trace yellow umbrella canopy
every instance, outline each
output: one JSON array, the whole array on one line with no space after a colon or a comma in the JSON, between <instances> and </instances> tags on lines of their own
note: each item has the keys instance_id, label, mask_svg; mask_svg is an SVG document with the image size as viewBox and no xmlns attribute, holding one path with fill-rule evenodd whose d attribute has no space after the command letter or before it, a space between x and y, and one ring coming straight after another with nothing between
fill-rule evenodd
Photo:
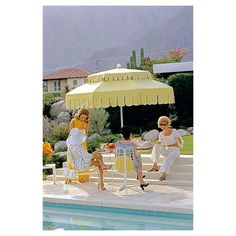
<instances>
[{"instance_id":1,"label":"yellow umbrella canopy","mask_svg":"<svg viewBox=\"0 0 236 236\"><path fill-rule=\"evenodd\" d=\"M118 66L116 69L111 70L98 73L88 76L86 83L78 87L71 91L66 94L66 107L69 109L84 107L89 108L103 108L120 106L121 107L125 106L142 105L165 104L169 104L174 103L174 93L172 87L160 82L153 80L152 74L147 71L125 69Z\"/></svg>"},{"instance_id":2,"label":"yellow umbrella canopy","mask_svg":"<svg viewBox=\"0 0 236 236\"><path fill-rule=\"evenodd\" d=\"M172 87L160 82L153 80L153 77L151 73L147 71L128 69L123 68L118 64L116 69L96 73L88 76L86 83L74 89L66 94L66 107L69 109L82 108L80 107L91 108L103 108L121 106L121 124L123 127L123 120L122 107L125 106L142 105L165 104L170 104L174 103L174 93Z\"/></svg>"}]
</instances>

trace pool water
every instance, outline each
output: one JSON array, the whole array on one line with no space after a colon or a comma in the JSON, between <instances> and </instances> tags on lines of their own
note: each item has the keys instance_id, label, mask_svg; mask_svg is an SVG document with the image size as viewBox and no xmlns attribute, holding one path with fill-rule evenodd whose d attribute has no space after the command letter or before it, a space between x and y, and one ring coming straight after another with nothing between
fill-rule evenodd
<instances>
[{"instance_id":1,"label":"pool water","mask_svg":"<svg viewBox=\"0 0 236 236\"><path fill-rule=\"evenodd\" d=\"M192 214L187 214L170 212L152 211L117 208L94 206L89 206L73 204L53 203L44 202L43 207L43 229L46 230L193 230L193 218Z\"/></svg>"}]
</instances>

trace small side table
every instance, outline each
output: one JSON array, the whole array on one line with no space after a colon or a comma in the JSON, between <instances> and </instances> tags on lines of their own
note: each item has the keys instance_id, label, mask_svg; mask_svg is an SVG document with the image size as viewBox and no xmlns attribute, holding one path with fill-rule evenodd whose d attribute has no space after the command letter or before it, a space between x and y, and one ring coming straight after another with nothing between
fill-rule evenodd
<instances>
[{"instance_id":1,"label":"small side table","mask_svg":"<svg viewBox=\"0 0 236 236\"><path fill-rule=\"evenodd\" d=\"M43 166L43 170L46 169L52 169L53 171L53 181L55 185L56 183L56 165L54 164L47 164Z\"/></svg>"}]
</instances>

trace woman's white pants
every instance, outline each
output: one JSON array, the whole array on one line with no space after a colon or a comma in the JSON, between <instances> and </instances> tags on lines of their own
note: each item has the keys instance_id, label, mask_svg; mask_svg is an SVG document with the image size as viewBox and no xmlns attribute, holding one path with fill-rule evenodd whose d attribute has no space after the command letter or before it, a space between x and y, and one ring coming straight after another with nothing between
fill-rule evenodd
<instances>
[{"instance_id":1,"label":"woman's white pants","mask_svg":"<svg viewBox=\"0 0 236 236\"><path fill-rule=\"evenodd\" d=\"M155 144L152 150L151 156L151 160L152 158L153 162L158 163L160 156L166 157L165 158L165 159L162 165L161 164L160 172L162 172L169 173L172 166L175 161L180 155L179 149L178 148L170 147L166 148L158 144Z\"/></svg>"}]
</instances>

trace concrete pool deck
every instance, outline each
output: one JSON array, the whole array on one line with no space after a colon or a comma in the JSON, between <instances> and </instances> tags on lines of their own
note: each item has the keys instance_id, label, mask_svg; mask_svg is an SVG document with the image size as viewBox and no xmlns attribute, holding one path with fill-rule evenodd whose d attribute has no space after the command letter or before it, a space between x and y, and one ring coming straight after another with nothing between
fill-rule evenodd
<instances>
[{"instance_id":1,"label":"concrete pool deck","mask_svg":"<svg viewBox=\"0 0 236 236\"><path fill-rule=\"evenodd\" d=\"M76 182L70 185L67 194L64 190L64 181L56 181L56 185L51 181L45 180L43 183L43 201L48 202L89 205L134 209L147 210L162 211L193 214L193 188L190 186L178 186L156 185L149 185L143 192L138 185L132 185L132 187L128 189L128 195L124 196L124 191L119 191L121 184L105 184L106 190L104 191L98 190L96 183L92 182L84 183L80 183Z\"/></svg>"}]
</instances>

